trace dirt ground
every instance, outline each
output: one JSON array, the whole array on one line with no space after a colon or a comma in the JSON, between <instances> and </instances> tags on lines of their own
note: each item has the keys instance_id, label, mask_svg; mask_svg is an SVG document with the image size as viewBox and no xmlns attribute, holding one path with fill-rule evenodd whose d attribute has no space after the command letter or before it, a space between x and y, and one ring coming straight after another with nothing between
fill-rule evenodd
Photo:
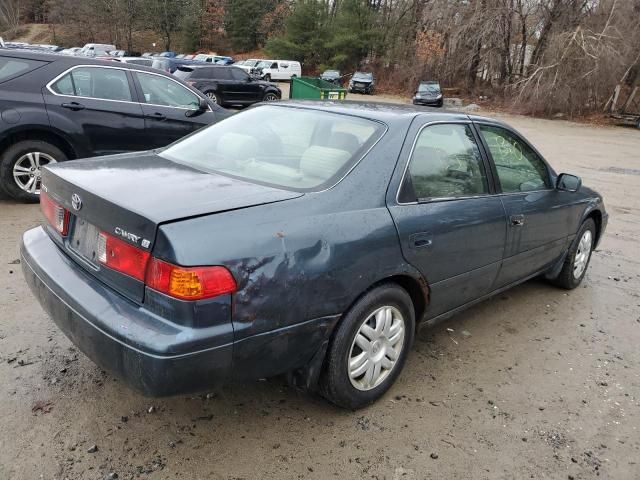
<instances>
[{"instance_id":1,"label":"dirt ground","mask_svg":"<svg viewBox=\"0 0 640 480\"><path fill-rule=\"evenodd\" d=\"M479 305L434 328L420 332L400 380L380 402L358 412L344 411L289 387L279 378L226 387L206 395L154 400L133 393L78 352L45 315L24 283L18 262L20 233L40 222L39 207L0 200L0 479L252 479L263 478L286 479L366 478L379 479L545 479L640 479L640 131L628 128L594 127L565 122L502 116L535 143L557 170L575 173L604 195L610 216L609 227L582 286L570 293L533 280Z\"/></svg>"}]
</instances>

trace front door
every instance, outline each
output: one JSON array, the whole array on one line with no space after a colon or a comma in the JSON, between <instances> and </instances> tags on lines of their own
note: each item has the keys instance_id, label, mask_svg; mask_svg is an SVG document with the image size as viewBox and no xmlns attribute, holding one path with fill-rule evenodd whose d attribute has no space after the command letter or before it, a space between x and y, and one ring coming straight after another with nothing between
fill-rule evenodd
<instances>
[{"instance_id":1,"label":"front door","mask_svg":"<svg viewBox=\"0 0 640 480\"><path fill-rule=\"evenodd\" d=\"M410 153L409 164L396 202L388 206L397 228L404 257L421 272L428 283L431 296L426 318L432 318L463 305L490 292L500 267L506 238L504 209L500 198L492 193L492 187L471 122L427 124L420 130Z\"/></svg>"},{"instance_id":2,"label":"front door","mask_svg":"<svg viewBox=\"0 0 640 480\"><path fill-rule=\"evenodd\" d=\"M145 149L143 113L140 104L136 101L126 69L97 66L81 66L73 68L43 88L43 95L50 121L53 127L65 132L69 135L82 138L86 143L85 150L94 155L110 154Z\"/></svg>"},{"instance_id":3,"label":"front door","mask_svg":"<svg viewBox=\"0 0 640 480\"><path fill-rule=\"evenodd\" d=\"M522 139L515 133L501 126L481 123L477 125L493 163L501 192L500 197L504 205L507 218L507 241L503 264L496 286L501 287L535 274L556 261L567 247L569 228L572 214L570 204L566 198L567 192L560 192L554 188L550 169L541 157Z\"/></svg>"},{"instance_id":4,"label":"front door","mask_svg":"<svg viewBox=\"0 0 640 480\"><path fill-rule=\"evenodd\" d=\"M233 83L229 87L233 92L233 99L244 104L254 103L261 100L261 95L262 91L259 83L251 78L247 73L240 69L235 67L229 67L228 69L232 75Z\"/></svg>"},{"instance_id":5,"label":"front door","mask_svg":"<svg viewBox=\"0 0 640 480\"><path fill-rule=\"evenodd\" d=\"M210 120L210 115L202 114L193 117L187 116L187 113L197 109L200 97L182 85L168 77L152 73L136 71L134 73L144 115L145 127L145 135L148 149L163 147L187 135Z\"/></svg>"}]
</instances>

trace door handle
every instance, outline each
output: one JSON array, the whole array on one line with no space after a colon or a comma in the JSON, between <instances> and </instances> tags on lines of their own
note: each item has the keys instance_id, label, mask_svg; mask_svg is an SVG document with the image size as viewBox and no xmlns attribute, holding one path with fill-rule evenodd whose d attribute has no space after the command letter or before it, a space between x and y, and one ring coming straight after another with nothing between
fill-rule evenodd
<instances>
[{"instance_id":1,"label":"door handle","mask_svg":"<svg viewBox=\"0 0 640 480\"><path fill-rule=\"evenodd\" d=\"M74 101L74 102L67 103L63 103L62 102L61 107L75 111L82 110L86 108L85 106L79 103Z\"/></svg>"},{"instance_id":2,"label":"door handle","mask_svg":"<svg viewBox=\"0 0 640 480\"><path fill-rule=\"evenodd\" d=\"M432 244L432 239L430 238L430 234L426 233L416 233L418 234L413 234L409 236L410 247L416 249L429 248Z\"/></svg>"},{"instance_id":3,"label":"door handle","mask_svg":"<svg viewBox=\"0 0 640 480\"><path fill-rule=\"evenodd\" d=\"M510 215L510 220L511 226L523 226L524 224L524 215L512 215L511 217Z\"/></svg>"},{"instance_id":4,"label":"door handle","mask_svg":"<svg viewBox=\"0 0 640 480\"><path fill-rule=\"evenodd\" d=\"M167 117L164 114L157 112L145 116L148 118L156 119L157 120L162 121L166 120Z\"/></svg>"}]
</instances>

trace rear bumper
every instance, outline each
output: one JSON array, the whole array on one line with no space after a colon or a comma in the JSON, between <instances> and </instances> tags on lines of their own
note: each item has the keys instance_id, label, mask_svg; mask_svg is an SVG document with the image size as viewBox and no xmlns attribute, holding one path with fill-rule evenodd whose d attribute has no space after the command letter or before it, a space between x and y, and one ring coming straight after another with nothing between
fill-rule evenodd
<instances>
[{"instance_id":1,"label":"rear bumper","mask_svg":"<svg viewBox=\"0 0 640 480\"><path fill-rule=\"evenodd\" d=\"M317 356L326 346L339 315L331 315L255 334L236 341L229 341L231 324L204 328L193 328L179 325L157 315L125 298L86 272L76 264L53 242L42 228L38 227L24 233L21 248L21 264L26 281L43 308L68 338L98 366L120 378L131 387L145 395L157 397L200 391L223 384L233 379L267 377L301 369L311 378L316 379L323 360Z\"/></svg>"},{"instance_id":2,"label":"rear bumper","mask_svg":"<svg viewBox=\"0 0 640 480\"><path fill-rule=\"evenodd\" d=\"M231 371L233 345L229 344L174 354L165 353L169 351L181 351L180 343L193 345L195 336L205 332L170 323L121 296L80 269L53 243L41 227L24 233L21 249L21 264L26 281L44 309L68 338L98 366L122 379L130 386L147 396L164 396L201 390L226 381ZM140 346L150 344L161 346L158 350ZM207 337L209 344L213 338Z\"/></svg>"}]
</instances>

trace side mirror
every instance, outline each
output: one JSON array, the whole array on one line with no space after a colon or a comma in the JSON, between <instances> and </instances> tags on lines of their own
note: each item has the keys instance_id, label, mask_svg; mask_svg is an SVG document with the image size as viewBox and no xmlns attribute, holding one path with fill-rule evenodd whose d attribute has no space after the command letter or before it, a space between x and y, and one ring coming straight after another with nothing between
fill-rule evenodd
<instances>
[{"instance_id":1,"label":"side mirror","mask_svg":"<svg viewBox=\"0 0 640 480\"><path fill-rule=\"evenodd\" d=\"M203 98L199 97L199 101L197 109L193 110L188 110L185 112L185 116L189 117L193 117L201 114L208 110L209 106L209 104L207 100Z\"/></svg>"},{"instance_id":2,"label":"side mirror","mask_svg":"<svg viewBox=\"0 0 640 480\"><path fill-rule=\"evenodd\" d=\"M556 189L562 191L575 192L579 190L581 186L582 182L580 177L571 174L563 173L558 176L556 184Z\"/></svg>"}]
</instances>

